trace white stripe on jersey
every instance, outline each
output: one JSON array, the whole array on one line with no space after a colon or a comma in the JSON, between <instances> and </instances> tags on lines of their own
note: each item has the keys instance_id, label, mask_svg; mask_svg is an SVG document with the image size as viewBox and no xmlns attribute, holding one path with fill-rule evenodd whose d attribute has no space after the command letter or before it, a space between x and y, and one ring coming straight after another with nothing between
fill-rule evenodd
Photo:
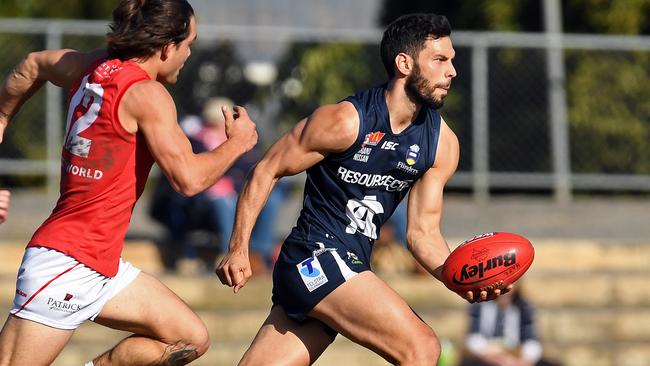
<instances>
[{"instance_id":1,"label":"white stripe on jersey","mask_svg":"<svg viewBox=\"0 0 650 366\"><path fill-rule=\"evenodd\" d=\"M332 251L329 253L331 253L335 260L342 274L346 281L352 278L358 274L358 273L351 270L348 265L344 262L340 256L337 251Z\"/></svg>"}]
</instances>

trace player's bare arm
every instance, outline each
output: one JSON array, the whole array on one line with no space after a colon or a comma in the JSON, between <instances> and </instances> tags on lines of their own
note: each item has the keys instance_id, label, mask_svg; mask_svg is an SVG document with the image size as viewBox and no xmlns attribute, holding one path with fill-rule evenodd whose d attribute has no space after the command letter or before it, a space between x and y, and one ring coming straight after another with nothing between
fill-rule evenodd
<instances>
[{"instance_id":1,"label":"player's bare arm","mask_svg":"<svg viewBox=\"0 0 650 366\"><path fill-rule=\"evenodd\" d=\"M440 226L442 211L444 186L456 170L459 157L459 148L458 139L442 119L440 136L435 163L413 187L410 193L408 204L408 213L407 234L408 248L416 259L426 270L443 283L442 267L450 252L448 245L442 234ZM489 293L485 291L476 294L470 291L460 295L470 302L489 300L509 291L511 286L505 289L496 289Z\"/></svg>"},{"instance_id":2,"label":"player's bare arm","mask_svg":"<svg viewBox=\"0 0 650 366\"><path fill-rule=\"evenodd\" d=\"M77 81L93 62L106 55L106 51L99 50L88 53L84 53L69 49L51 50L30 53L10 73L0 89L0 142L1 144L4 131L12 117L17 113L22 104L32 96L47 80L60 87L69 88Z\"/></svg>"},{"instance_id":3,"label":"player's bare arm","mask_svg":"<svg viewBox=\"0 0 650 366\"><path fill-rule=\"evenodd\" d=\"M129 133L142 132L147 142L149 150L175 190L185 195L190 196L199 193L214 184L232 165L240 156L254 147L257 142L256 128L243 107L234 107L237 117L233 116L233 112L226 108L223 109L226 122L227 141L214 150L198 154L193 153L190 142L177 123L176 109L172 98L162 84L154 81L143 81L135 84L127 90L120 104L118 112L121 124Z\"/></svg>"},{"instance_id":4,"label":"player's bare arm","mask_svg":"<svg viewBox=\"0 0 650 366\"><path fill-rule=\"evenodd\" d=\"M357 137L359 126L358 113L350 102L342 102L337 104L321 106L309 117L299 122L294 128L279 139L268 151L253 170L239 197L235 222L231 239L229 253L218 266L217 273L222 283L229 286L234 286L234 291L238 292L252 275L248 258L248 244L251 233L258 216L277 180L283 177L300 173L324 159L328 154L344 151L352 145Z\"/></svg>"},{"instance_id":5,"label":"player's bare arm","mask_svg":"<svg viewBox=\"0 0 650 366\"><path fill-rule=\"evenodd\" d=\"M437 279L441 279L442 265L450 252L448 245L442 234L440 226L443 203L443 193L444 187L455 171L458 163L459 155L459 146L457 137L442 119L441 122L441 130L434 165L414 185L409 195L408 206L407 240L409 249L418 262Z\"/></svg>"}]
</instances>

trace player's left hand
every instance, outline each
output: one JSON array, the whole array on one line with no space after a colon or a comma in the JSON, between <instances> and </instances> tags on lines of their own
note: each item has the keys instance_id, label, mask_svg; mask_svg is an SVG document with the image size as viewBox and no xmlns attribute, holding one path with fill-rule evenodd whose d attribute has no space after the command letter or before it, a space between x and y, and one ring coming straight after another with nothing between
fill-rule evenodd
<instances>
[{"instance_id":1,"label":"player's left hand","mask_svg":"<svg viewBox=\"0 0 650 366\"><path fill-rule=\"evenodd\" d=\"M486 288L478 290L469 291L464 294L459 294L464 298L470 303L475 303L493 300L502 295L507 293L513 289L513 285L511 284L502 289L498 284L490 288Z\"/></svg>"},{"instance_id":2,"label":"player's left hand","mask_svg":"<svg viewBox=\"0 0 650 366\"><path fill-rule=\"evenodd\" d=\"M222 260L215 271L221 282L223 284L233 288L234 293L237 293L246 283L252 275L249 257L247 252L243 251L234 251L230 250Z\"/></svg>"}]
</instances>

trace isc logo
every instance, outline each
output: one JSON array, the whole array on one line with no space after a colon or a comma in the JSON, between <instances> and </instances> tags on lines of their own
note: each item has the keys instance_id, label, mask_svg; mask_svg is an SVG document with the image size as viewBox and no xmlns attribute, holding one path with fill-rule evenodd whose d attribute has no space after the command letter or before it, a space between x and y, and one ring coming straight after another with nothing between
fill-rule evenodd
<instances>
[{"instance_id":1,"label":"isc logo","mask_svg":"<svg viewBox=\"0 0 650 366\"><path fill-rule=\"evenodd\" d=\"M381 149L388 150L395 150L399 143L397 143L390 141L386 141L381 145Z\"/></svg>"}]
</instances>

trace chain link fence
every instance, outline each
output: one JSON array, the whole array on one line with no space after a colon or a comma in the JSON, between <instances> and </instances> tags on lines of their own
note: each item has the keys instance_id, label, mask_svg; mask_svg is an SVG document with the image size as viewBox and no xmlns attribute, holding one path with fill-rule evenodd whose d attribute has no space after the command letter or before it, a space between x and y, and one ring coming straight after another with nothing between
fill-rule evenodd
<instances>
[{"instance_id":1,"label":"chain link fence","mask_svg":"<svg viewBox=\"0 0 650 366\"><path fill-rule=\"evenodd\" d=\"M478 200L485 200L495 190L553 192L560 201L567 201L575 191L650 192L650 38L643 37L477 32L456 31L452 35L457 54L455 61L458 75L441 113L458 135L461 145L459 169L449 186L473 191ZM264 147L320 103L338 101L357 89L386 81L378 53L381 31L272 27L199 25L199 38L177 84L169 87L178 107L179 117L200 113L202 103L211 96L228 95L238 103L246 105L257 122ZM54 194L58 188L60 147L65 111L65 92L51 85L39 92L23 107L8 129L0 149L0 186L43 186ZM107 23L91 21L49 21L0 19L0 48L4 50L0 63L0 74L5 75L30 51L61 47L85 50L103 47ZM247 55L259 54L272 49L274 64L256 62Z\"/></svg>"}]
</instances>

